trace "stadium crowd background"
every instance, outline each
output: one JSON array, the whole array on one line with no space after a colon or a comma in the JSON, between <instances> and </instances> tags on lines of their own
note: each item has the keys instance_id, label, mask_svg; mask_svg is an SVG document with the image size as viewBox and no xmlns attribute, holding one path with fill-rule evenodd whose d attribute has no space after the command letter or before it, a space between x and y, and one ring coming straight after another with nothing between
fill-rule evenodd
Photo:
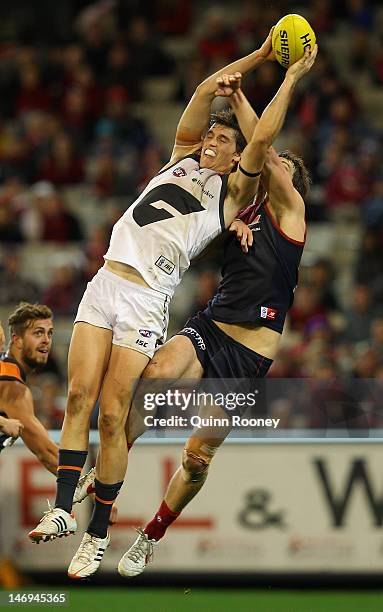
<instances>
[{"instance_id":1,"label":"stadium crowd background","mask_svg":"<svg viewBox=\"0 0 383 612\"><path fill-rule=\"evenodd\" d=\"M93 3L70 0L56 3L41 0L0 7L0 314L4 324L11 308L21 300L46 302L55 312L54 354L47 373L32 382L38 415L48 428L61 428L66 390L66 357L74 315L86 284L102 264L113 224L168 158L177 121L195 87L207 74L259 46L272 24L288 11L306 15L317 34L321 52L311 74L297 92L278 149L289 148L303 156L312 174L313 187L307 203L308 238L295 299L281 349L269 375L280 378L383 378L383 171L382 167L383 83L383 9L378 2L317 0L306 3L253 1L209 3L202 0L105 1ZM178 289L171 312L170 334L180 328L190 314L203 307L214 292L219 278L219 256L193 266ZM244 89L257 111L261 112L278 88L284 70L275 63L267 63L244 80ZM281 407L284 425L291 426L295 423L289 407ZM299 423L309 427L316 419L309 413ZM371 418L370 425L382 426L381 418Z\"/></svg>"}]
</instances>

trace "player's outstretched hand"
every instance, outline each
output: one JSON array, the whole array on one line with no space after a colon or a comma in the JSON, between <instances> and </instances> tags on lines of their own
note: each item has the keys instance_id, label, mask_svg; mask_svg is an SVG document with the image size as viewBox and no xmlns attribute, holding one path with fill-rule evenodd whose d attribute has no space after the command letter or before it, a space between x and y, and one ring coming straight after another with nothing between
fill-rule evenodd
<instances>
[{"instance_id":1,"label":"player's outstretched hand","mask_svg":"<svg viewBox=\"0 0 383 612\"><path fill-rule=\"evenodd\" d=\"M13 437L11 438L16 438L20 436L23 428L23 424L17 419L11 419L0 417L0 431L1 431L8 436Z\"/></svg>"},{"instance_id":2,"label":"player's outstretched hand","mask_svg":"<svg viewBox=\"0 0 383 612\"><path fill-rule=\"evenodd\" d=\"M230 224L229 231L236 234L237 239L240 241L242 251L245 253L248 253L248 248L252 246L253 242L253 234L251 230L242 220L236 219Z\"/></svg>"},{"instance_id":3,"label":"player's outstretched hand","mask_svg":"<svg viewBox=\"0 0 383 612\"><path fill-rule=\"evenodd\" d=\"M318 45L315 45L312 51L307 47L304 54L302 58L293 64L288 69L286 74L294 77L297 81L305 75L312 67L315 61L318 51Z\"/></svg>"},{"instance_id":4,"label":"player's outstretched hand","mask_svg":"<svg viewBox=\"0 0 383 612\"><path fill-rule=\"evenodd\" d=\"M274 25L270 30L270 31L266 39L258 51L260 56L266 61L267 60L272 61L276 60L275 54L273 49L272 46L272 36L274 28Z\"/></svg>"},{"instance_id":5,"label":"player's outstretched hand","mask_svg":"<svg viewBox=\"0 0 383 612\"><path fill-rule=\"evenodd\" d=\"M242 74L239 72L232 74L224 74L217 78L217 88L215 92L215 96L229 97L239 90L241 87Z\"/></svg>"}]
</instances>

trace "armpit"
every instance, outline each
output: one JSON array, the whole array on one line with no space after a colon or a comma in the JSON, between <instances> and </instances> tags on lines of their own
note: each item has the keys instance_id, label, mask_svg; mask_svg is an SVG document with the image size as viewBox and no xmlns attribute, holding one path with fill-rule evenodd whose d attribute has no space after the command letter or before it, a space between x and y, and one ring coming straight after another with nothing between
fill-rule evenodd
<instances>
[{"instance_id":1,"label":"armpit","mask_svg":"<svg viewBox=\"0 0 383 612\"><path fill-rule=\"evenodd\" d=\"M229 197L234 200L237 198L238 198L239 192L239 188L235 183L231 182L232 183L229 182L228 186L227 193L226 197Z\"/></svg>"}]
</instances>

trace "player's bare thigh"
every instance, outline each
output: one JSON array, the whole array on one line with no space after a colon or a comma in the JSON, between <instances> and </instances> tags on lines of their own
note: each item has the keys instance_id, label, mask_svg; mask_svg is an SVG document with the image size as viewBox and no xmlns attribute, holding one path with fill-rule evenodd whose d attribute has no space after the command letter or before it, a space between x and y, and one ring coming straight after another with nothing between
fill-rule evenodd
<instances>
[{"instance_id":1,"label":"player's bare thigh","mask_svg":"<svg viewBox=\"0 0 383 612\"><path fill-rule=\"evenodd\" d=\"M98 398L110 357L112 342L112 331L83 322L79 322L74 325L68 356L68 398L60 444L61 448L70 448L74 450L83 450L87 448L88 442L88 434L91 414Z\"/></svg>"},{"instance_id":2,"label":"player's bare thigh","mask_svg":"<svg viewBox=\"0 0 383 612\"><path fill-rule=\"evenodd\" d=\"M95 402L97 400L108 364L112 347L112 331L83 322L79 322L74 325L68 356L68 372L69 386L81 386L93 397Z\"/></svg>"},{"instance_id":3,"label":"player's bare thigh","mask_svg":"<svg viewBox=\"0 0 383 612\"><path fill-rule=\"evenodd\" d=\"M145 411L144 410L143 395L150 389L150 393L163 391L163 385L170 381L174 382L181 379L186 379L196 383L202 378L203 373L203 369L198 359L193 345L188 337L176 335L158 349L150 362L143 372L141 382L138 386L133 402L132 408L126 426L126 436L130 445L146 430L144 422Z\"/></svg>"}]
</instances>

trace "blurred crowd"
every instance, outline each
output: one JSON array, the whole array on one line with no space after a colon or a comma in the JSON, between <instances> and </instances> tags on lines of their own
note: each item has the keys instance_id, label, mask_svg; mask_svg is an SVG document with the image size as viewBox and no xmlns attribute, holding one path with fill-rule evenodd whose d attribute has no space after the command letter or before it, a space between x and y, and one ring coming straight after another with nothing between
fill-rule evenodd
<instances>
[{"instance_id":1,"label":"blurred crowd","mask_svg":"<svg viewBox=\"0 0 383 612\"><path fill-rule=\"evenodd\" d=\"M331 251L302 266L300 282L288 322L287 340L270 371L270 377L330 379L336 377L383 378L383 172L381 164L383 143L379 121L366 113L365 98L383 86L383 14L378 2L314 0L301 6L285 0L266 5L254 1L224 2L214 6L201 0L148 0L144 5L136 0L103 0L95 3L68 1L57 6L41 0L42 19L35 20L36 7L26 2L13 14L9 7L7 27L0 30L0 306L6 308L22 299L47 303L58 316L73 318L86 284L102 264L113 224L167 159L168 150L155 136L151 124L136 111L145 103L145 83L149 78L170 79L174 85L170 104L186 104L197 85L208 74L262 44L271 26L286 12L301 12L310 19L320 44L320 53L312 73L297 94L284 131L283 143L304 158L313 178L313 189L307 204L309 224L349 225L358 237L356 254L345 273L350 280L347 295L340 294L338 271ZM198 265L176 301L171 329L179 328L190 313L204 306L216 287L219 277L219 259ZM78 248L76 261L64 261L54 269L48 283L42 283L28 272L23 249L29 245ZM257 111L261 113L281 83L283 69L276 63L267 63L244 80L244 89ZM36 392L37 403L49 426L60 426L66 377L57 365ZM82 193L97 207L96 221L89 222ZM177 51L185 40L190 42L187 59Z\"/></svg>"}]
</instances>

